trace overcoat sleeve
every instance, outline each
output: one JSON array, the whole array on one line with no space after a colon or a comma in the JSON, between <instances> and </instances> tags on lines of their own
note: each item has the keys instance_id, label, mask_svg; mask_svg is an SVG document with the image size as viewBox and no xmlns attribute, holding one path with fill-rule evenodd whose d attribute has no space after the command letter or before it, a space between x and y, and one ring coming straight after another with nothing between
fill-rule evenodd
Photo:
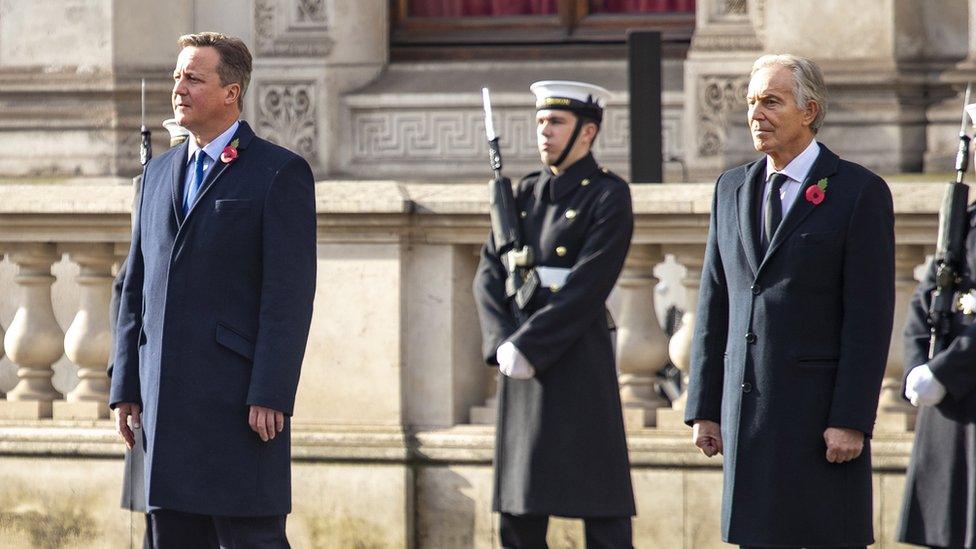
<instances>
[{"instance_id":1,"label":"overcoat sleeve","mask_svg":"<svg viewBox=\"0 0 976 549\"><path fill-rule=\"evenodd\" d=\"M128 255L124 264L121 291L118 297L118 307L115 327L114 350L111 368L111 384L109 403L112 408L121 403L136 403L142 406L139 370L139 356L138 352L142 331L144 265L141 247L141 217L138 212L142 211L142 202L152 164L151 161L146 167L136 200L136 213L132 221L132 236Z\"/></svg>"},{"instance_id":2,"label":"overcoat sleeve","mask_svg":"<svg viewBox=\"0 0 976 549\"><path fill-rule=\"evenodd\" d=\"M861 191L854 206L845 240L842 289L843 311L838 366L827 426L854 429L867 434L872 433L877 410L881 384L886 366L892 328L894 307L894 216L892 199L888 186L882 179L875 176Z\"/></svg>"},{"instance_id":3,"label":"overcoat sleeve","mask_svg":"<svg viewBox=\"0 0 976 549\"><path fill-rule=\"evenodd\" d=\"M262 266L263 271L259 319L251 378L246 404L266 407L292 415L300 373L308 338L316 281L316 218L314 180L310 167L302 158L296 157L286 163L275 175L265 197L262 224Z\"/></svg>"},{"instance_id":4,"label":"overcoat sleeve","mask_svg":"<svg viewBox=\"0 0 976 549\"><path fill-rule=\"evenodd\" d=\"M497 349L516 329L516 322L511 312L509 303L505 296L506 271L497 256L492 236L491 233L481 251L481 256L473 284L473 291L481 325L482 337L482 351L486 364L498 366L496 355Z\"/></svg>"},{"instance_id":5,"label":"overcoat sleeve","mask_svg":"<svg viewBox=\"0 0 976 549\"><path fill-rule=\"evenodd\" d=\"M728 290L718 242L719 221L719 180L714 192L697 308L695 329L692 344L685 422L691 426L695 420L707 420L720 423L725 366L724 361L728 331L729 311Z\"/></svg>"},{"instance_id":6,"label":"overcoat sleeve","mask_svg":"<svg viewBox=\"0 0 976 549\"><path fill-rule=\"evenodd\" d=\"M629 186L621 181L609 186L597 201L592 222L586 230L580 252L562 288L551 295L547 303L535 312L508 338L526 357L538 374L544 373L560 359L569 347L596 319L605 317L605 303L617 280L628 251L633 230L633 214Z\"/></svg>"}]
</instances>

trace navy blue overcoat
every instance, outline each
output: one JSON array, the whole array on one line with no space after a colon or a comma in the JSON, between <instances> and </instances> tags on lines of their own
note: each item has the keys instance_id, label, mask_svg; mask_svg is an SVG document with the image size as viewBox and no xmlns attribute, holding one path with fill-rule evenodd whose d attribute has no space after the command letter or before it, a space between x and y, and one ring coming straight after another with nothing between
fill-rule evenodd
<instances>
[{"instance_id":1,"label":"navy blue overcoat","mask_svg":"<svg viewBox=\"0 0 976 549\"><path fill-rule=\"evenodd\" d=\"M702 419L720 422L724 446L724 485L721 524L724 541L741 545L822 547L867 545L873 543L871 455L868 437L862 455L844 464L828 463L823 433L827 427L849 428L872 434L892 329L894 300L894 220L892 200L887 183L867 169L839 158L821 144L820 153L793 205L784 218L765 255L760 255L759 230L761 193L765 179L765 159L724 172L716 183L694 334L686 422ZM806 199L806 189L827 178L824 200L818 206Z\"/></svg>"},{"instance_id":2,"label":"navy blue overcoat","mask_svg":"<svg viewBox=\"0 0 976 549\"><path fill-rule=\"evenodd\" d=\"M283 433L264 444L248 426L249 405L259 405L292 414L311 318L316 266L316 224L313 175L307 163L294 153L256 137L244 121L236 133L238 157L230 163L217 163L209 173L195 205L184 218L181 206L187 144L180 145L153 159L145 168L139 218L134 228L121 299L110 403L140 402L146 450L145 473L148 506L202 514L232 516L284 515L291 510L289 419Z\"/></svg>"}]
</instances>

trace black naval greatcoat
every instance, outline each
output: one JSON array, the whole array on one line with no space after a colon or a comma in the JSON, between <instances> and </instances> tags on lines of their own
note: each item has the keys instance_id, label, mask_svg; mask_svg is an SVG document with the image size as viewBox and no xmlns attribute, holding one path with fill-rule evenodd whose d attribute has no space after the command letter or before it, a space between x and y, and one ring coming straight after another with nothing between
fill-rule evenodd
<instances>
[{"instance_id":1,"label":"black naval greatcoat","mask_svg":"<svg viewBox=\"0 0 976 549\"><path fill-rule=\"evenodd\" d=\"M929 327L926 320L932 292L935 287L935 266L933 261L923 281L919 284L911 300L904 332L906 376L914 367L928 363L935 377L946 387L947 395L937 407L920 407L915 428L916 436L906 481L899 535L899 541L926 546L960 548L976 548L976 390L976 317L959 312L953 316L949 347L929 360ZM962 276L964 286L976 287L976 211L970 207L965 259Z\"/></svg>"},{"instance_id":2,"label":"black naval greatcoat","mask_svg":"<svg viewBox=\"0 0 976 549\"><path fill-rule=\"evenodd\" d=\"M512 341L535 369L535 377L523 381L499 376L493 510L506 513L579 517L626 517L636 515L614 355L605 303L621 271L633 231L633 217L629 186L620 178L601 169L590 154L556 177L546 170L528 175L519 183L515 199L521 213L524 242L533 249L536 265L571 269L562 287L540 288L527 308L527 319L519 325L504 292L505 270L496 255L491 236L483 249L473 288L482 326L484 358L489 365L497 365L496 350L504 341Z\"/></svg>"}]
</instances>

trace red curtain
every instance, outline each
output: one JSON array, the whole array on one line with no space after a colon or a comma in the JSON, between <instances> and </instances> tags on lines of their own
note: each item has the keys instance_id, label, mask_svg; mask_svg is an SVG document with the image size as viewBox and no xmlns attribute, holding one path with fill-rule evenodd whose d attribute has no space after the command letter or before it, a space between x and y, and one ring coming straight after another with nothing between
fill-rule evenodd
<instances>
[{"instance_id":1,"label":"red curtain","mask_svg":"<svg viewBox=\"0 0 976 549\"><path fill-rule=\"evenodd\" d=\"M590 0L590 13L655 13L670 12L695 13L695 0Z\"/></svg>"},{"instance_id":2,"label":"red curtain","mask_svg":"<svg viewBox=\"0 0 976 549\"><path fill-rule=\"evenodd\" d=\"M414 17L449 17L482 16L544 15L556 15L558 0L410 0L408 4L408 15Z\"/></svg>"}]
</instances>

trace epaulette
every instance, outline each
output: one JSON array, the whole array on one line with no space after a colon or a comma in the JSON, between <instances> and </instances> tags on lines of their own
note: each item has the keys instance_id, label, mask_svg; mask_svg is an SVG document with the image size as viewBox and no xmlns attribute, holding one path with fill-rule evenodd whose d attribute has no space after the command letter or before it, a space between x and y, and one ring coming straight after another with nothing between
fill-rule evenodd
<instances>
[{"instance_id":1,"label":"epaulette","mask_svg":"<svg viewBox=\"0 0 976 549\"><path fill-rule=\"evenodd\" d=\"M610 178L618 181L625 184L628 182L624 178L605 167L600 166L600 171L605 175Z\"/></svg>"}]
</instances>

